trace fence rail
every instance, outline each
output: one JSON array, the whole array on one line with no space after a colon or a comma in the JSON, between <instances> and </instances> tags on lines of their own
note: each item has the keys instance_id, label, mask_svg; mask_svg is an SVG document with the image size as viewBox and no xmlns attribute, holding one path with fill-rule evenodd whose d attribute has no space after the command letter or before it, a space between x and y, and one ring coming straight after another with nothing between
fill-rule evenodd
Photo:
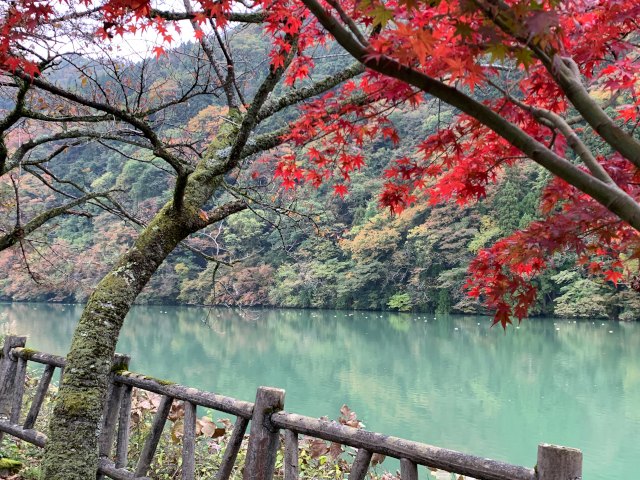
<instances>
[{"instance_id":1,"label":"fence rail","mask_svg":"<svg viewBox=\"0 0 640 480\"><path fill-rule=\"evenodd\" d=\"M254 403L159 380L128 371L129 357L117 354L113 361L114 367L109 383L99 440L98 479L106 477L116 480L145 480L173 402L177 400L184 402L185 411L182 450L182 480L195 480L196 407L200 406L236 416L236 421L215 480L226 480L230 477L248 427L250 431L243 473L244 480L269 480L273 478L277 452L281 443L281 430L284 434L284 479L290 480L299 479L298 436L303 435L337 443L358 449L349 476L349 480L363 480L367 474L373 454L378 453L400 460L402 480L418 480L418 465L440 469L481 480L582 480L582 454L580 450L546 444L538 445L536 468L524 467L343 425L337 422L316 419L284 411L284 389L258 387ZM0 436L5 433L43 448L46 442L46 435L33 428L56 368L60 369L60 382L64 376L65 358L25 348L26 337L9 336L5 338L0 365L0 413L8 419L0 421ZM127 469L132 392L133 387L162 396L140 456L133 471ZM29 361L46 365L29 410L22 425L20 421L27 365Z\"/></svg>"}]
</instances>

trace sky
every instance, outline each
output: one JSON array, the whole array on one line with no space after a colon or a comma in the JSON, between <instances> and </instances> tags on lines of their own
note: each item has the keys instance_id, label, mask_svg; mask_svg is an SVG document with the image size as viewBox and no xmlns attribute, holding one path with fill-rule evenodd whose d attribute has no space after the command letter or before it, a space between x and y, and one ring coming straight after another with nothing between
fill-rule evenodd
<instances>
[{"instance_id":1,"label":"sky","mask_svg":"<svg viewBox=\"0 0 640 480\"><path fill-rule=\"evenodd\" d=\"M175 22L167 22L170 35L175 39L171 44L164 42L162 38L156 31L149 29L145 31L139 31L133 34L129 33L122 36L117 35L110 40L99 41L93 47L96 51L105 50L109 51L110 55L115 55L133 61L141 60L142 58L154 55L153 48L160 45L167 49L176 47L183 43L196 40L195 34L190 22L186 21L178 22L179 32L174 28ZM86 53L88 48L86 44L80 46L77 39L71 39L62 35L56 48L57 52L72 51L82 51ZM183 0L158 0L151 3L153 8L170 11L185 12ZM69 14L71 10L70 6L60 3L56 8L60 16ZM75 10L80 12L85 10L85 6L79 6L78 2L74 2ZM202 29L206 32L209 27L205 25ZM95 29L99 28L101 24L95 23ZM37 46L33 45L36 50L43 50ZM194 5L198 2L191 0Z\"/></svg>"}]
</instances>

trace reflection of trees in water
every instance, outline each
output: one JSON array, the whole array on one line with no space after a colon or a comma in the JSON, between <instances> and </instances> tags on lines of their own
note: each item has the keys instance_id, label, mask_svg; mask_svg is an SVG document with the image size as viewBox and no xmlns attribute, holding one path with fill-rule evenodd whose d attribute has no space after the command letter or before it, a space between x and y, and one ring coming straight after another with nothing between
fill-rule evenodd
<instances>
[{"instance_id":1,"label":"reflection of trees in water","mask_svg":"<svg viewBox=\"0 0 640 480\"><path fill-rule=\"evenodd\" d=\"M256 310L239 315L235 310L136 306L127 320L118 351L132 354L132 369L174 381L251 400L258 385L272 385L287 389L287 409L315 416L335 416L342 403L348 403L371 429L525 464L533 464L537 441L547 441L584 448L587 470L613 472L626 459L633 461L637 428L640 423L640 368L636 357L640 347L640 327L636 324L532 320L503 334L478 317L441 317L371 312L279 310ZM30 347L64 354L81 307L17 304L0 307L12 332L31 332Z\"/></svg>"},{"instance_id":2,"label":"reflection of trees in water","mask_svg":"<svg viewBox=\"0 0 640 480\"><path fill-rule=\"evenodd\" d=\"M65 304L12 303L14 304L0 304L0 309L3 319L6 319L6 330L12 334L21 335L29 335L28 345L34 348L51 353L62 355L66 353L76 324L82 310L82 306Z\"/></svg>"}]
</instances>

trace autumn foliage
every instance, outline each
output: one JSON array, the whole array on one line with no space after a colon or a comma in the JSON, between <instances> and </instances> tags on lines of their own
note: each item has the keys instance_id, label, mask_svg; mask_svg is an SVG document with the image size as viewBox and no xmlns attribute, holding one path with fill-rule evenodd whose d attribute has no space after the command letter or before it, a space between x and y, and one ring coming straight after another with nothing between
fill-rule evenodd
<instances>
[{"instance_id":1,"label":"autumn foliage","mask_svg":"<svg viewBox=\"0 0 640 480\"><path fill-rule=\"evenodd\" d=\"M640 4L632 0L434 0L353 1L349 0L257 0L250 11L264 12L264 30L272 42L271 67L284 67L293 49L295 53L286 72L286 85L301 86L314 70L310 52L334 38L368 68L361 76L300 107L301 115L285 134L287 143L296 148L273 156L275 175L286 190L305 182L318 186L329 181L336 195L347 196L352 174L367 163L361 147L375 139L402 142L390 118L391 111L430 102L446 102L459 109L453 122L439 124L434 133L421 140L412 155L394 159L384 173L385 181L379 204L397 214L417 202L465 204L483 199L507 168L532 159L555 175L544 191L539 218L526 228L480 251L469 269L468 294L479 297L496 312L495 321L505 327L513 317L524 318L537 295L533 279L548 267L555 253L572 250L589 273L613 284L631 284L639 265L638 216L640 145L636 128L640 118L640 26ZM109 0L99 5L91 1L63 0L64 9L49 2L19 0L4 9L0 27L0 66L6 71L38 75L38 59L22 48L32 32L49 28L65 9L84 11L95 9L96 34L109 38L140 30L156 30L163 40L154 50L159 56L174 39L166 26L171 20L148 1ZM230 18L237 7L231 0L199 1L192 16L196 23L212 22L217 29L231 28ZM331 30L323 15L339 26Z\"/></svg>"}]
</instances>

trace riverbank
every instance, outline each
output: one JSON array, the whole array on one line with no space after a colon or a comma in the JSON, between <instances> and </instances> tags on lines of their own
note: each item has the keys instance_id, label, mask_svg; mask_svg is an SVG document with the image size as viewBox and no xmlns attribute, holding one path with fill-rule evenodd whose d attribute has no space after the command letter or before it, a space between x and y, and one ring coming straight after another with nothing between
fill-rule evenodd
<instances>
[{"instance_id":1,"label":"riverbank","mask_svg":"<svg viewBox=\"0 0 640 480\"><path fill-rule=\"evenodd\" d=\"M350 308L322 308L291 306L257 305L200 304L194 303L166 302L150 302L140 301L133 304L138 307L155 307L162 310L163 307L175 308L212 309L227 309L240 312L253 312L270 311L276 309L280 310L316 312L330 310L340 312L379 314L396 314L428 318L435 316L450 315L457 316L461 315L482 316L490 316L491 312L482 309L472 312L458 312L442 313L431 311L415 309L399 311L393 308L385 309ZM521 320L552 318L559 320L596 320L630 322L640 321L640 316L632 315L590 315L585 311L578 315L558 315L554 316L534 314ZM79 302L53 301L40 301L0 299L0 305L46 305L68 307L84 307L85 303Z\"/></svg>"}]
</instances>

